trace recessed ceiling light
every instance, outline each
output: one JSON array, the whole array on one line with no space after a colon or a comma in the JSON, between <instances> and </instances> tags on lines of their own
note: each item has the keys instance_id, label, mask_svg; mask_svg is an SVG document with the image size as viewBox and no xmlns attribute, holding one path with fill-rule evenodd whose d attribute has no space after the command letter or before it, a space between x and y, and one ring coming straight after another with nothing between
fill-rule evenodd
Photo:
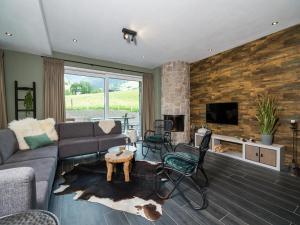
<instances>
[{"instance_id":1,"label":"recessed ceiling light","mask_svg":"<svg viewBox=\"0 0 300 225\"><path fill-rule=\"evenodd\" d=\"M73 41L75 43L79 42L78 41L78 40L74 38Z\"/></svg>"},{"instance_id":2,"label":"recessed ceiling light","mask_svg":"<svg viewBox=\"0 0 300 225\"><path fill-rule=\"evenodd\" d=\"M10 37L14 35L13 34L8 32L5 32L5 35L10 36Z\"/></svg>"},{"instance_id":3,"label":"recessed ceiling light","mask_svg":"<svg viewBox=\"0 0 300 225\"><path fill-rule=\"evenodd\" d=\"M146 56L142 56L143 60L145 57Z\"/></svg>"},{"instance_id":4,"label":"recessed ceiling light","mask_svg":"<svg viewBox=\"0 0 300 225\"><path fill-rule=\"evenodd\" d=\"M276 21L271 23L273 24L271 25L276 25L280 22Z\"/></svg>"}]
</instances>

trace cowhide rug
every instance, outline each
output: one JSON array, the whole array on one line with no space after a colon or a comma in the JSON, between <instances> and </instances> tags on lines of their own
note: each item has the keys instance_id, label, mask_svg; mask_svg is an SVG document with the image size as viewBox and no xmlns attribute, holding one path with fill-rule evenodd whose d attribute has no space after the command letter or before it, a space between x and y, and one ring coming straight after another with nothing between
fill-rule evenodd
<instances>
[{"instance_id":1,"label":"cowhide rug","mask_svg":"<svg viewBox=\"0 0 300 225\"><path fill-rule=\"evenodd\" d=\"M149 220L154 221L158 219L162 214L162 207L163 201L156 196L154 192L154 184L155 170L158 164L147 161L136 161L132 169L130 176L131 181L127 183L124 182L124 175L122 171L122 164L120 164L121 168L118 168L117 174L113 174L112 182L106 182L106 166L105 161L98 161L98 162L86 164L78 164L70 171L62 173L62 176L64 180L54 192L57 195L63 195L72 193L76 193L73 200L86 200L88 201L102 204L113 209L124 211L141 216Z\"/></svg>"}]
</instances>

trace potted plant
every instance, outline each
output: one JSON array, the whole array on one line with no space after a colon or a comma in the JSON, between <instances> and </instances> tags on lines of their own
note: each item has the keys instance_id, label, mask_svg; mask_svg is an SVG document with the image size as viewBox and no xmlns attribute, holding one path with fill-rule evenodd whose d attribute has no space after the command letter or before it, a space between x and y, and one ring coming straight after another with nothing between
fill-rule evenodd
<instances>
[{"instance_id":1,"label":"potted plant","mask_svg":"<svg viewBox=\"0 0 300 225\"><path fill-rule=\"evenodd\" d=\"M24 99L24 105L26 112L26 117L28 116L33 107L33 97L31 91L28 91L25 96Z\"/></svg>"},{"instance_id":2,"label":"potted plant","mask_svg":"<svg viewBox=\"0 0 300 225\"><path fill-rule=\"evenodd\" d=\"M266 94L258 97L257 113L256 117L258 121L260 129L261 135L261 141L262 143L267 145L271 145L273 140L273 135L276 129L276 126L278 122L278 112L277 101L275 97Z\"/></svg>"}]
</instances>

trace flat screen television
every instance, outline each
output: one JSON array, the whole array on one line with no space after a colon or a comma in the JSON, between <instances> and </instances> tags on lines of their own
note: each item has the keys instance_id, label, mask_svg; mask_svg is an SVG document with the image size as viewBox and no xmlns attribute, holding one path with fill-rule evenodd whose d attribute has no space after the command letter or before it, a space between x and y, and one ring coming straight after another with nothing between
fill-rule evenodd
<instances>
[{"instance_id":1,"label":"flat screen television","mask_svg":"<svg viewBox=\"0 0 300 225\"><path fill-rule=\"evenodd\" d=\"M238 125L238 103L236 102L232 102L228 103L216 103L206 104L206 122L209 123L228 124L234 125Z\"/></svg>"}]
</instances>

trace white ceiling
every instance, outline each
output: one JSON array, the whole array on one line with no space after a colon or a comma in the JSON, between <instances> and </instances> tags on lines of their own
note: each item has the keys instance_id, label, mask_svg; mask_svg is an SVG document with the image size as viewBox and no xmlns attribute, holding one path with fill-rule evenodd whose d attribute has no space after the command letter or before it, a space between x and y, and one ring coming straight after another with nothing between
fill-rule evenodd
<instances>
[{"instance_id":1,"label":"white ceiling","mask_svg":"<svg viewBox=\"0 0 300 225\"><path fill-rule=\"evenodd\" d=\"M50 55L54 51L117 62L150 68L153 68L169 61L178 60L193 62L232 48L293 25L300 23L300 0L251 0L247 1L239 0L188 0L182 1L168 0L38 0L0 0L0 46L3 48L43 55ZM123 39L121 30L124 27L138 31L137 45L129 44ZM271 26L272 21L279 21L279 25ZM13 33L12 37L5 36L5 32ZM77 38L78 43L73 43L72 38ZM212 53L208 49L213 49Z\"/></svg>"}]
</instances>

